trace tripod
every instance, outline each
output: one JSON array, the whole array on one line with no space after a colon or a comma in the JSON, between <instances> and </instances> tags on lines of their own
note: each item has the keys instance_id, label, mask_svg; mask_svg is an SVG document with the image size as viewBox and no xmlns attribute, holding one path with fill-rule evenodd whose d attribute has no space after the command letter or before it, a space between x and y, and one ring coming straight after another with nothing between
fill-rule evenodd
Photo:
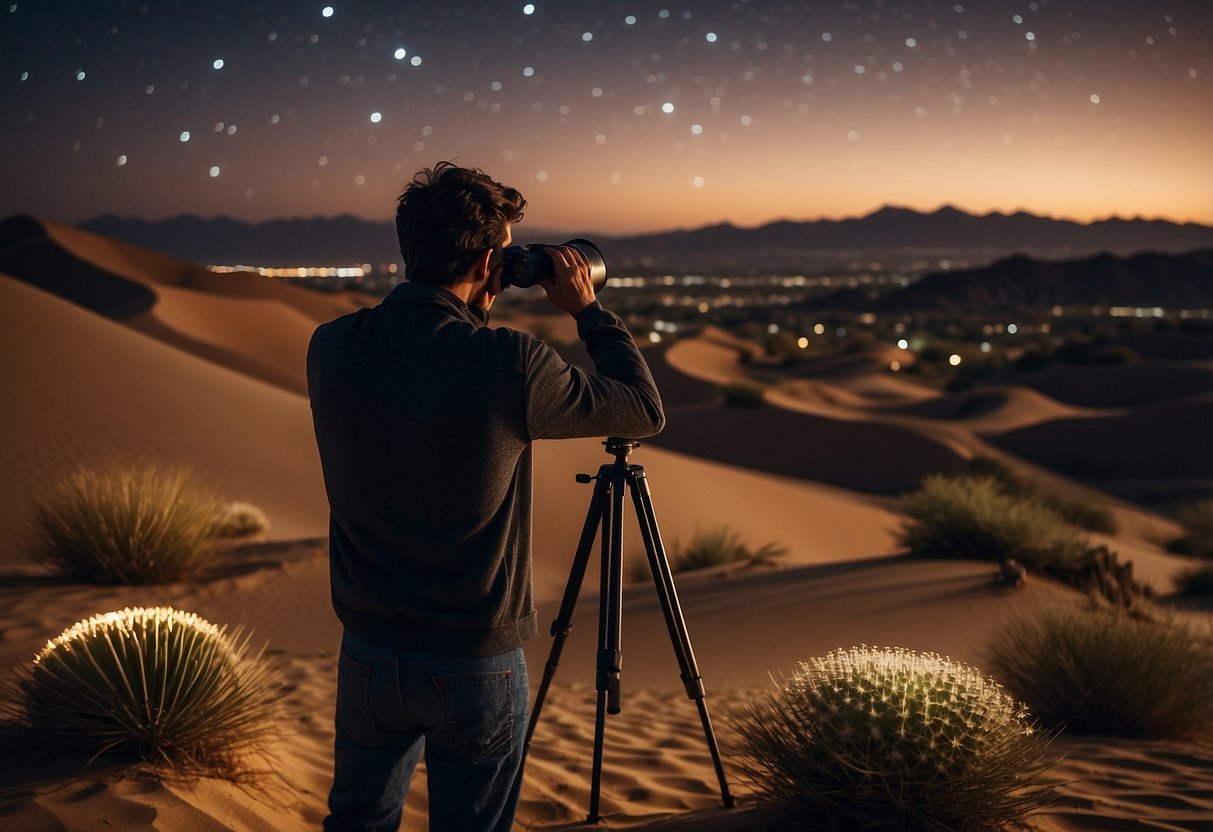
<instances>
[{"instance_id":1,"label":"tripod","mask_svg":"<svg viewBox=\"0 0 1213 832\"><path fill-rule=\"evenodd\" d=\"M550 684L558 666L597 531L601 527L601 571L598 644L596 672L597 704L592 775L588 823L598 823L606 713L620 714L621 625L623 499L625 484L630 490L650 568L688 697L696 702L726 809L733 807L716 739L705 701L705 690L698 670L655 517L644 467L628 463L628 455L640 442L610 436L605 442L606 452L615 456L615 462L601 465L597 477L578 473L577 481L584 484L596 481L580 540L557 619L552 624L553 643L528 727L523 754L524 763Z\"/></svg>"}]
</instances>

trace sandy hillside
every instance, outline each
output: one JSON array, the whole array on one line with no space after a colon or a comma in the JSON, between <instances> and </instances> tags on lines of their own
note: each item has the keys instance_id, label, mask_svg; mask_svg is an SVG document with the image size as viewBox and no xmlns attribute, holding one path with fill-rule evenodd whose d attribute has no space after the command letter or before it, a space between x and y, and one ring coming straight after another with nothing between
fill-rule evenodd
<instances>
[{"instance_id":1,"label":"sandy hillside","mask_svg":"<svg viewBox=\"0 0 1213 832\"><path fill-rule=\"evenodd\" d=\"M197 612L215 623L252 628L282 673L283 734L272 746L274 774L252 789L214 780L185 783L47 762L13 736L0 736L0 827L27 830L297 830L317 828L329 783L338 624L329 605L325 532L326 510L306 400L289 381L301 368L310 323L346 311L349 301L261 281L238 282L50 223L39 248L26 250L23 268L36 268L39 252L59 264L84 264L61 289L92 288L91 302L127 303L125 317L83 307L9 277L0 278L4 397L0 399L1 502L10 534L0 541L0 663L27 661L44 641L86 615L130 605L167 604ZM895 558L895 496L927 473L959 466L975 452L1001 454L1018 472L1064 493L1108 502L1122 527L1109 541L1163 591L1180 560L1163 552L1159 543L1177 531L1172 522L1041 466L1054 439L1030 431L1072 431L1091 444L1132 441L1159 411L1129 402L1063 401L1029 384L940 396L879 372L880 360L821 360L788 379L772 379L766 408L723 408L717 385L749 375L730 336L711 330L701 337L647 351L670 404L668 434L641 446L630 460L646 469L663 538L672 554L698 530L727 524L754 548L771 541L789 550L773 564L719 568L677 577L682 607L725 755L735 746L731 717L799 660L859 642L931 650L981 665L987 638L1023 604L1073 593L1036 579L1021 590L997 589L988 563ZM149 455L189 464L229 498L250 500L269 514L274 539L225 552L196 580L154 587L87 587L49 575L26 561L31 502L79 464ZM741 808L723 812L695 707L685 699L660 607L648 582L624 588L623 713L608 722L603 804L609 828L739 830L758 825L747 786L733 782ZM1067 739L1058 742L1060 802L1034 821L1039 830L1205 829L1213 815L1213 752L1181 744ZM597 548L558 675L541 720L522 796L518 828L579 828L588 797L597 609ZM541 634L527 645L533 693L550 646L546 626L555 617L592 488L573 479L611 461L597 439L537 443L535 455L535 582ZM408 802L405 829L425 829L424 773ZM1202 401L1178 385L1168 406L1185 420L1201 413ZM624 556L634 561L642 550L629 505ZM1002 438L1023 434L1027 445L1007 454ZM1198 608L1185 618L1205 626L1211 613Z\"/></svg>"}]
</instances>

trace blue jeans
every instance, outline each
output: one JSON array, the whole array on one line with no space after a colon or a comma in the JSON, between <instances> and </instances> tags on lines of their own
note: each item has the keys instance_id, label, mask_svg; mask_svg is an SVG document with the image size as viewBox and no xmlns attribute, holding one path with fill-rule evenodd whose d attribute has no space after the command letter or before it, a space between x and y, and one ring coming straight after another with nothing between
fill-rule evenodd
<instances>
[{"instance_id":1,"label":"blue jeans","mask_svg":"<svg viewBox=\"0 0 1213 832\"><path fill-rule=\"evenodd\" d=\"M444 657L379 647L345 633L338 666L334 776L324 828L327 832L354 830L398 830L404 799L414 770L424 751L428 780L430 829L463 832L508 832L512 825L521 783L520 767L528 717L528 681L522 648L489 657Z\"/></svg>"}]
</instances>

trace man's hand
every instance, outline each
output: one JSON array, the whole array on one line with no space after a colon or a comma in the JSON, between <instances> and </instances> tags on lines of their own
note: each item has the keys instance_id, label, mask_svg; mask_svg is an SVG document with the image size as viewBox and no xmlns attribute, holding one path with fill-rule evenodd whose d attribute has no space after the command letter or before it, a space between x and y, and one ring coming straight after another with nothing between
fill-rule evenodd
<instances>
[{"instance_id":1,"label":"man's hand","mask_svg":"<svg viewBox=\"0 0 1213 832\"><path fill-rule=\"evenodd\" d=\"M553 279L539 281L553 305L570 315L575 316L594 302L596 298L590 276L590 268L588 260L582 252L570 246L546 247L547 252L553 263Z\"/></svg>"}]
</instances>

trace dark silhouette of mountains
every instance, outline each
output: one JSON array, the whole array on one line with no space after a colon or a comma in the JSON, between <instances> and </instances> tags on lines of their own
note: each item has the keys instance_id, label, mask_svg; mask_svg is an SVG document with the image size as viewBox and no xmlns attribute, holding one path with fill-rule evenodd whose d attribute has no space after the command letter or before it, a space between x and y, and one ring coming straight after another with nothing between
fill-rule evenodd
<instances>
[{"instance_id":1,"label":"dark silhouette of mountains","mask_svg":"<svg viewBox=\"0 0 1213 832\"><path fill-rule=\"evenodd\" d=\"M930 274L907 287L875 297L866 291L847 289L810 302L812 307L861 311L897 312L914 311L966 312L999 309L1047 309L1053 306L1086 305L1179 308L1213 308L1213 247L1176 255L1147 252L1124 258L1105 253L1088 258L1056 262L1036 260L1022 255L1012 256L981 268Z\"/></svg>"},{"instance_id":2,"label":"dark silhouette of mountains","mask_svg":"<svg viewBox=\"0 0 1213 832\"><path fill-rule=\"evenodd\" d=\"M586 234L600 245L614 274L712 274L809 273L857 261L879 260L884 268L953 258L961 265L988 263L1015 253L1054 259L1082 257L1104 252L1123 256L1145 251L1178 253L1199 248L1213 248L1213 227L1157 220L1113 219L1084 224L1025 213L974 215L948 206L928 214L905 208L886 207L864 217L844 220L780 221L746 229L729 224L622 237ZM397 263L399 257L393 223L362 220L348 215L330 218L282 219L251 224L226 218L204 219L192 215L151 222L105 215L81 224L82 228L196 262L262 265ZM532 229L524 224L517 229L517 240L558 242L574 234Z\"/></svg>"}]
</instances>

